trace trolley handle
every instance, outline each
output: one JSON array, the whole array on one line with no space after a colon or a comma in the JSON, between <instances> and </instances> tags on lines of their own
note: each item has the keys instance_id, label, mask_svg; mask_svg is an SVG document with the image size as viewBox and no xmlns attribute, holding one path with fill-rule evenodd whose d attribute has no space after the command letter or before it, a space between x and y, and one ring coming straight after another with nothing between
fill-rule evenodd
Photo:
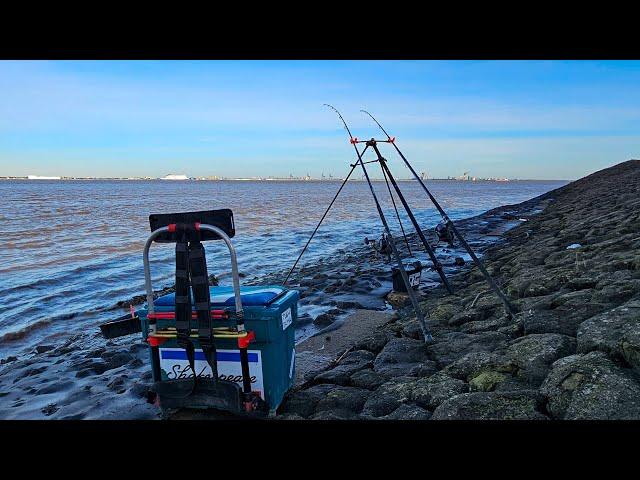
<instances>
[{"instance_id":1,"label":"trolley handle","mask_svg":"<svg viewBox=\"0 0 640 480\"><path fill-rule=\"evenodd\" d=\"M195 223L193 227L197 230L204 230L212 232L218 235L226 244L229 250L231 259L232 278L235 300L236 315L241 326L243 323L243 311L241 299L239 274L237 264L237 258L236 251L227 234L221 228L208 224ZM152 243L160 234L169 232L175 228L175 226L169 225L155 230L147 239L143 251L143 260L145 280L145 287L149 314L155 314L152 283L151 279L149 255L149 250Z\"/></svg>"}]
</instances>

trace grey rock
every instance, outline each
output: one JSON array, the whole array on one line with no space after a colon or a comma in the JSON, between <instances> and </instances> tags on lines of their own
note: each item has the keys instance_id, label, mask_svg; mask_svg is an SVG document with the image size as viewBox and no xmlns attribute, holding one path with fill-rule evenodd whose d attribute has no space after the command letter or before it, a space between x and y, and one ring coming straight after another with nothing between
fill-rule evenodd
<instances>
[{"instance_id":1,"label":"grey rock","mask_svg":"<svg viewBox=\"0 0 640 480\"><path fill-rule=\"evenodd\" d=\"M469 382L469 389L472 391L480 391L485 392L498 390L498 387L506 381L508 377L504 373L493 371L485 371L473 377Z\"/></svg>"},{"instance_id":2,"label":"grey rock","mask_svg":"<svg viewBox=\"0 0 640 480\"><path fill-rule=\"evenodd\" d=\"M513 362L500 355L490 352L472 352L463 356L443 369L442 372L452 377L468 381L480 374L489 371L494 371L500 373L511 374L516 372L519 368Z\"/></svg>"},{"instance_id":3,"label":"grey rock","mask_svg":"<svg viewBox=\"0 0 640 480\"><path fill-rule=\"evenodd\" d=\"M500 328L513 324L506 316L502 316L497 318L491 318L486 320L474 321L468 322L461 326L460 331L466 333L477 333L489 331L496 331Z\"/></svg>"},{"instance_id":4,"label":"grey rock","mask_svg":"<svg viewBox=\"0 0 640 480\"><path fill-rule=\"evenodd\" d=\"M313 324L317 326L327 326L332 324L335 320L335 318L333 314L327 313L323 313L319 315L313 320Z\"/></svg>"},{"instance_id":5,"label":"grey rock","mask_svg":"<svg viewBox=\"0 0 640 480\"><path fill-rule=\"evenodd\" d=\"M149 385L144 384L140 383L136 383L129 389L129 393L135 396L136 397L142 398L146 398L148 396L150 389Z\"/></svg>"},{"instance_id":6,"label":"grey rock","mask_svg":"<svg viewBox=\"0 0 640 480\"><path fill-rule=\"evenodd\" d=\"M408 338L393 338L387 342L385 346L375 359L374 364L374 370L379 373L389 376L396 376L407 375L411 369L421 364L427 364L431 363L426 354L426 347L425 342Z\"/></svg>"},{"instance_id":7,"label":"grey rock","mask_svg":"<svg viewBox=\"0 0 640 480\"><path fill-rule=\"evenodd\" d=\"M408 374L409 376L418 377L422 378L431 376L438 371L436 362L431 361L427 361L425 362L416 364L410 368Z\"/></svg>"},{"instance_id":8,"label":"grey rock","mask_svg":"<svg viewBox=\"0 0 640 480\"><path fill-rule=\"evenodd\" d=\"M522 377L528 381L534 386L539 386L546 376L552 363L558 359L575 353L576 349L576 342L574 338L564 335L553 333L546 334L530 334L512 341L508 345L505 350L505 358L511 361L519 367L518 376Z\"/></svg>"},{"instance_id":9,"label":"grey rock","mask_svg":"<svg viewBox=\"0 0 640 480\"><path fill-rule=\"evenodd\" d=\"M355 343L354 348L361 350L367 350L375 354L379 353L385 346L391 338L389 334L383 331L379 330L368 336L361 339Z\"/></svg>"},{"instance_id":10,"label":"grey rock","mask_svg":"<svg viewBox=\"0 0 640 480\"><path fill-rule=\"evenodd\" d=\"M144 365L144 363L141 359L137 358L135 358L126 364L130 368L136 368L140 367Z\"/></svg>"},{"instance_id":11,"label":"grey rock","mask_svg":"<svg viewBox=\"0 0 640 480\"><path fill-rule=\"evenodd\" d=\"M389 414L398 408L401 404L410 402L411 398L412 386L415 380L407 377L384 383L375 391L369 395L363 407L362 414L373 417L381 417Z\"/></svg>"},{"instance_id":12,"label":"grey rock","mask_svg":"<svg viewBox=\"0 0 640 480\"><path fill-rule=\"evenodd\" d=\"M466 323L471 322L481 321L487 319L486 311L474 309L461 312L454 315L449 319L448 324L451 326L459 326Z\"/></svg>"},{"instance_id":13,"label":"grey rock","mask_svg":"<svg viewBox=\"0 0 640 480\"><path fill-rule=\"evenodd\" d=\"M336 304L337 308L345 310L354 309L360 309L364 308L360 303L353 301L337 301Z\"/></svg>"},{"instance_id":14,"label":"grey rock","mask_svg":"<svg viewBox=\"0 0 640 480\"><path fill-rule=\"evenodd\" d=\"M109 365L102 361L92 361L91 363L85 366L77 372L76 377L81 378L91 375L99 375L110 369L109 368Z\"/></svg>"},{"instance_id":15,"label":"grey rock","mask_svg":"<svg viewBox=\"0 0 640 480\"><path fill-rule=\"evenodd\" d=\"M350 420L359 419L358 415L351 411L343 409L337 409L333 410L326 410L316 413L309 417L310 420L330 421L339 420Z\"/></svg>"},{"instance_id":16,"label":"grey rock","mask_svg":"<svg viewBox=\"0 0 640 480\"><path fill-rule=\"evenodd\" d=\"M47 405L41 409L42 413L46 416L49 416L53 414L59 410L59 407L54 403Z\"/></svg>"},{"instance_id":17,"label":"grey rock","mask_svg":"<svg viewBox=\"0 0 640 480\"><path fill-rule=\"evenodd\" d=\"M553 364L551 371L543 383L540 390L548 399L547 408L554 418L563 419L616 420L640 419L640 385L628 370L617 367L603 352L593 351L586 354L577 354L560 359Z\"/></svg>"},{"instance_id":18,"label":"grey rock","mask_svg":"<svg viewBox=\"0 0 640 480\"><path fill-rule=\"evenodd\" d=\"M565 287L574 290L580 290L594 288L598 281L594 277L582 276L580 277L574 278L569 281L565 284Z\"/></svg>"},{"instance_id":19,"label":"grey rock","mask_svg":"<svg viewBox=\"0 0 640 480\"><path fill-rule=\"evenodd\" d=\"M628 365L640 370L640 300L632 300L618 307L595 316L583 322L580 326L577 334L578 352L583 353L595 350L603 351L615 359L623 359Z\"/></svg>"},{"instance_id":20,"label":"grey rock","mask_svg":"<svg viewBox=\"0 0 640 480\"><path fill-rule=\"evenodd\" d=\"M496 332L484 332L476 334L468 334L460 332L453 332L442 335L434 344L427 346L430 357L437 362L439 366L444 367L452 363L470 352L490 352L497 348L500 344L504 344L508 339L506 335Z\"/></svg>"},{"instance_id":21,"label":"grey rock","mask_svg":"<svg viewBox=\"0 0 640 480\"><path fill-rule=\"evenodd\" d=\"M496 383L492 391L501 392L508 392L521 391L525 390L527 391L531 390L530 384L522 379L516 377L510 376L506 376L502 381Z\"/></svg>"},{"instance_id":22,"label":"grey rock","mask_svg":"<svg viewBox=\"0 0 640 480\"><path fill-rule=\"evenodd\" d=\"M559 333L565 335L575 336L579 326L585 319L581 317L561 315L558 311L536 311L524 316L523 323L524 333L528 335L532 333Z\"/></svg>"},{"instance_id":23,"label":"grey rock","mask_svg":"<svg viewBox=\"0 0 640 480\"><path fill-rule=\"evenodd\" d=\"M386 301L395 309L400 309L409 304L411 299L407 293L391 291L386 297Z\"/></svg>"},{"instance_id":24,"label":"grey rock","mask_svg":"<svg viewBox=\"0 0 640 480\"><path fill-rule=\"evenodd\" d=\"M378 418L381 420L409 420L413 421L418 420L430 420L432 413L416 405L412 404L401 404L398 408L391 413L387 415Z\"/></svg>"},{"instance_id":25,"label":"grey rock","mask_svg":"<svg viewBox=\"0 0 640 480\"><path fill-rule=\"evenodd\" d=\"M83 358L89 359L90 358L100 358L106 351L106 350L103 346L99 348L93 349L83 355Z\"/></svg>"},{"instance_id":26,"label":"grey rock","mask_svg":"<svg viewBox=\"0 0 640 480\"><path fill-rule=\"evenodd\" d=\"M107 366L107 370L109 370L117 368L127 364L136 357L132 354L125 351L121 351L113 353L107 352L101 355L104 360Z\"/></svg>"},{"instance_id":27,"label":"grey rock","mask_svg":"<svg viewBox=\"0 0 640 480\"><path fill-rule=\"evenodd\" d=\"M355 372L351 377L351 385L356 387L374 390L387 381L386 377L370 369L365 369Z\"/></svg>"},{"instance_id":28,"label":"grey rock","mask_svg":"<svg viewBox=\"0 0 640 480\"><path fill-rule=\"evenodd\" d=\"M54 349L56 347L52 345L37 345L35 348L36 352L39 354L41 354L49 351Z\"/></svg>"},{"instance_id":29,"label":"grey rock","mask_svg":"<svg viewBox=\"0 0 640 480\"><path fill-rule=\"evenodd\" d=\"M428 378L417 380L412 386L411 399L419 406L433 410L444 401L456 395L467 392L469 388L464 381L450 377L443 373L438 373Z\"/></svg>"},{"instance_id":30,"label":"grey rock","mask_svg":"<svg viewBox=\"0 0 640 480\"><path fill-rule=\"evenodd\" d=\"M292 414L296 414L306 418L313 414L319 401L327 395L336 386L329 384L320 384L307 389L290 392L284 399L280 409L283 413Z\"/></svg>"},{"instance_id":31,"label":"grey rock","mask_svg":"<svg viewBox=\"0 0 640 480\"><path fill-rule=\"evenodd\" d=\"M107 384L107 388L111 390L116 392L117 394L121 394L125 392L126 388L124 387L125 379L123 376L117 376Z\"/></svg>"},{"instance_id":32,"label":"grey rock","mask_svg":"<svg viewBox=\"0 0 640 480\"><path fill-rule=\"evenodd\" d=\"M365 403L370 392L368 390L355 387L336 386L325 394L318 402L316 406L316 413L324 411L335 411L340 409L355 413L359 413Z\"/></svg>"},{"instance_id":33,"label":"grey rock","mask_svg":"<svg viewBox=\"0 0 640 480\"><path fill-rule=\"evenodd\" d=\"M445 401L437 407L433 413L432 420L543 420L548 418L541 411L543 407L543 398L537 391L531 390L516 392L484 392L466 393L455 396Z\"/></svg>"},{"instance_id":34,"label":"grey rock","mask_svg":"<svg viewBox=\"0 0 640 480\"><path fill-rule=\"evenodd\" d=\"M356 350L346 355L337 366L316 376L315 381L319 383L330 383L347 386L350 385L350 377L356 372L363 369L372 367L375 356L371 352L364 350Z\"/></svg>"},{"instance_id":35,"label":"grey rock","mask_svg":"<svg viewBox=\"0 0 640 480\"><path fill-rule=\"evenodd\" d=\"M276 415L275 420L304 420L304 417L301 416L296 414L284 414L280 415Z\"/></svg>"}]
</instances>

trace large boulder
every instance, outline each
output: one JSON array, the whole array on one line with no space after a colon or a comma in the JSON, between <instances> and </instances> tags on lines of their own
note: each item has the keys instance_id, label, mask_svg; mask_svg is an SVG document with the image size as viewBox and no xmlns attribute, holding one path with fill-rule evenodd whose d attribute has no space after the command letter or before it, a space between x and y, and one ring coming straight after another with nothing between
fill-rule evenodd
<instances>
[{"instance_id":1,"label":"large boulder","mask_svg":"<svg viewBox=\"0 0 640 480\"><path fill-rule=\"evenodd\" d=\"M320 384L307 389L299 390L288 393L279 409L283 414L298 415L305 418L310 416L314 413L318 402L326 396L336 386L328 384Z\"/></svg>"},{"instance_id":2,"label":"large boulder","mask_svg":"<svg viewBox=\"0 0 640 480\"><path fill-rule=\"evenodd\" d=\"M383 384L368 397L364 405L362 412L362 416L380 417L391 414L395 410L401 405L411 401L412 388L415 380L410 377L402 377Z\"/></svg>"},{"instance_id":3,"label":"large boulder","mask_svg":"<svg viewBox=\"0 0 640 480\"><path fill-rule=\"evenodd\" d=\"M454 362L465 355L470 352L490 352L496 349L500 345L505 343L510 338L505 335L497 332L484 332L476 334L468 334L460 332L452 332L441 335L435 343L428 346L429 356L437 362L440 367L444 367Z\"/></svg>"},{"instance_id":4,"label":"large boulder","mask_svg":"<svg viewBox=\"0 0 640 480\"><path fill-rule=\"evenodd\" d=\"M330 383L347 386L351 384L350 378L355 372L372 366L375 355L369 351L363 350L356 350L348 354L333 368L321 373L315 377L314 381L318 383Z\"/></svg>"},{"instance_id":5,"label":"large boulder","mask_svg":"<svg viewBox=\"0 0 640 480\"><path fill-rule=\"evenodd\" d=\"M551 371L543 383L540 390L547 398L547 409L555 419L565 419L614 420L640 419L640 385L628 371L617 366L602 352L594 351L583 355L577 354L563 358L553 363Z\"/></svg>"},{"instance_id":6,"label":"large boulder","mask_svg":"<svg viewBox=\"0 0 640 480\"><path fill-rule=\"evenodd\" d=\"M358 371L351 375L350 385L361 388L365 388L370 390L374 390L387 381L387 377L376 372L370 369L364 369Z\"/></svg>"},{"instance_id":7,"label":"large boulder","mask_svg":"<svg viewBox=\"0 0 640 480\"><path fill-rule=\"evenodd\" d=\"M366 350L371 352L377 354L383 349L388 342L391 337L391 335L383 330L378 330L373 333L359 340L355 343L354 347L359 350Z\"/></svg>"},{"instance_id":8,"label":"large boulder","mask_svg":"<svg viewBox=\"0 0 640 480\"><path fill-rule=\"evenodd\" d=\"M640 369L640 300L632 300L618 307L595 316L583 322L578 329L577 340L577 352L584 353L595 350L603 351L615 359L622 359L635 369Z\"/></svg>"},{"instance_id":9,"label":"large boulder","mask_svg":"<svg viewBox=\"0 0 640 480\"><path fill-rule=\"evenodd\" d=\"M456 395L467 392L469 388L467 384L463 381L449 376L440 372L430 377L419 379L413 384L410 396L413 401L419 406L433 410L444 401Z\"/></svg>"},{"instance_id":10,"label":"large boulder","mask_svg":"<svg viewBox=\"0 0 640 480\"><path fill-rule=\"evenodd\" d=\"M585 320L607 309L609 304L593 301L591 290L581 290L571 292L548 295L540 298L535 302L524 306L525 315L523 321L524 330L526 334L537 333L558 333L571 336L575 336L579 325Z\"/></svg>"},{"instance_id":11,"label":"large boulder","mask_svg":"<svg viewBox=\"0 0 640 480\"><path fill-rule=\"evenodd\" d=\"M315 409L317 413L324 411L344 411L354 413L359 413L365 403L370 392L364 389L353 387L337 386L331 390L322 398L318 402Z\"/></svg>"},{"instance_id":12,"label":"large boulder","mask_svg":"<svg viewBox=\"0 0 640 480\"><path fill-rule=\"evenodd\" d=\"M374 364L374 370L379 373L388 377L392 377L408 375L412 369L421 365L431 365L435 372L435 365L427 356L427 347L424 341L407 338L394 338L389 341L375 359Z\"/></svg>"},{"instance_id":13,"label":"large boulder","mask_svg":"<svg viewBox=\"0 0 640 480\"><path fill-rule=\"evenodd\" d=\"M548 334L531 334L517 339L510 342L504 351L504 355L507 360L512 362L519 367L517 375L527 380L534 386L539 386L546 376L552 363L558 359L575 353L576 349L576 341L571 337L564 335L553 333Z\"/></svg>"},{"instance_id":14,"label":"large boulder","mask_svg":"<svg viewBox=\"0 0 640 480\"><path fill-rule=\"evenodd\" d=\"M391 291L386 298L387 302L395 309L400 309L410 304L410 298L407 293Z\"/></svg>"},{"instance_id":15,"label":"large boulder","mask_svg":"<svg viewBox=\"0 0 640 480\"><path fill-rule=\"evenodd\" d=\"M541 412L544 404L543 397L534 390L513 392L486 392L466 393L455 396L445 401L436 408L432 416L432 420L543 420L548 418Z\"/></svg>"},{"instance_id":16,"label":"large boulder","mask_svg":"<svg viewBox=\"0 0 640 480\"><path fill-rule=\"evenodd\" d=\"M492 352L481 352L472 352L463 356L443 369L443 372L450 376L467 381L469 381L481 374L487 372L494 372L508 374L514 374L518 369L517 365L507 359L503 356Z\"/></svg>"}]
</instances>

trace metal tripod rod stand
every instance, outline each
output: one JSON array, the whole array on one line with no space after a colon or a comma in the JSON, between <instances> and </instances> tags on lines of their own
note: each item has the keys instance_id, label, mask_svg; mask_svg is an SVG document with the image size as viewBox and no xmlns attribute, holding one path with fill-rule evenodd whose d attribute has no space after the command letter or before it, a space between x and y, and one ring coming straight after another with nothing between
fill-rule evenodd
<instances>
[{"instance_id":1,"label":"metal tripod rod stand","mask_svg":"<svg viewBox=\"0 0 640 480\"><path fill-rule=\"evenodd\" d=\"M420 177L403 154L395 143L395 137L392 138L377 120L369 112L362 110L365 113L377 124L388 139L385 143L391 143L399 155L414 177L419 183L434 205L441 215L443 220L447 226L451 228L453 232L481 272L490 287L502 302L505 308L505 312L509 318L515 316L515 310L505 295L495 282L473 250L455 226L451 220L428 189Z\"/></svg>"},{"instance_id":2,"label":"metal tripod rod stand","mask_svg":"<svg viewBox=\"0 0 640 480\"><path fill-rule=\"evenodd\" d=\"M391 182L405 210L434 266L447 290L450 294L454 293L453 288L449 282L444 272L441 264L438 260L431 246L425 237L406 200L386 163L386 159L382 156L377 146L377 141L373 139L367 142L367 146L372 146L377 156L382 169Z\"/></svg>"},{"instance_id":3,"label":"metal tripod rod stand","mask_svg":"<svg viewBox=\"0 0 640 480\"><path fill-rule=\"evenodd\" d=\"M433 338L427 326L425 318L419 305L418 300L414 291L410 284L409 279L396 246L395 240L391 232L379 202L376 195L364 163L361 156L365 153L369 145L366 146L362 153L358 150L356 143L352 142L358 158L358 162L363 170L364 175L369 187L379 215L389 239L393 254L398 266L402 278L406 286L409 297L422 330L425 342L431 342Z\"/></svg>"}]
</instances>

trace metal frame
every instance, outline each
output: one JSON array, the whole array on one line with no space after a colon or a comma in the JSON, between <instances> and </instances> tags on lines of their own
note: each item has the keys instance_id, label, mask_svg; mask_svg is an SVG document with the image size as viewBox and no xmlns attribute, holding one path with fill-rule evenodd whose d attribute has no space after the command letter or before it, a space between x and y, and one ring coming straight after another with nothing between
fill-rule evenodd
<instances>
[{"instance_id":1,"label":"metal frame","mask_svg":"<svg viewBox=\"0 0 640 480\"><path fill-rule=\"evenodd\" d=\"M215 233L221 237L228 247L231 259L232 277L235 301L236 315L238 319L243 319L243 311L241 299L239 275L238 271L236 250L227 234L221 228L208 224L200 224L198 228ZM150 246L157 237L162 233L168 232L169 228L165 226L153 231L151 235L147 238L143 251L143 260L145 280L145 287L147 299L148 313L155 314L153 291L151 277L149 255ZM155 333L155 321L149 325L152 333Z\"/></svg>"}]
</instances>

